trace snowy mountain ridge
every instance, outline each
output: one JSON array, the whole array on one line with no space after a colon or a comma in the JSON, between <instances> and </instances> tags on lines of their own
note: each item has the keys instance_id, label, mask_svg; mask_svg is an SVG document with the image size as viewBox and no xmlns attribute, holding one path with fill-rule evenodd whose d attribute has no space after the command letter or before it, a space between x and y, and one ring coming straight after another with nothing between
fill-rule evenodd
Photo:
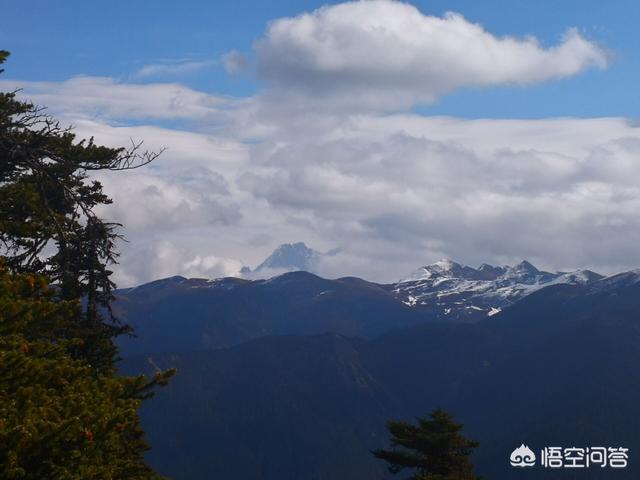
<instances>
[{"instance_id":1,"label":"snowy mountain ridge","mask_svg":"<svg viewBox=\"0 0 640 480\"><path fill-rule=\"evenodd\" d=\"M539 270L528 261L523 261L514 266L495 266L484 264L476 269L448 259L444 259L432 264L421 267L406 278L401 280L392 286L393 294L408 306L427 310L439 318L454 318L460 320L475 320L481 317L493 315L527 295L541 288L555 284L589 284L605 277L589 270L580 270L573 272L561 272L553 273Z\"/></svg>"},{"instance_id":2,"label":"snowy mountain ridge","mask_svg":"<svg viewBox=\"0 0 640 480\"><path fill-rule=\"evenodd\" d=\"M609 290L613 291L640 283L640 269L634 270L605 277L592 271L583 269L570 272L551 272L540 270L526 260L515 265L496 266L485 263L476 268L458 263L449 259L445 259L420 267L405 278L390 284L376 284L362 280L367 284L376 286L381 294L391 297L424 318L435 320L473 322L498 314L504 309L530 294L550 285L582 285L595 294ZM314 273L318 263L323 257L336 255L340 252L335 250L325 253L318 252L300 242L281 245L253 271L247 268L243 273L244 278L192 279L176 276L142 285L122 292L144 291L151 296L169 294L174 290L211 290L220 293L227 291L231 292L250 284L268 286L277 290L292 292L300 287L299 283L310 281L311 277L324 281ZM328 286L320 292L312 293L318 298L322 295L330 298L334 287ZM292 275L291 272L307 272L314 275Z\"/></svg>"}]
</instances>

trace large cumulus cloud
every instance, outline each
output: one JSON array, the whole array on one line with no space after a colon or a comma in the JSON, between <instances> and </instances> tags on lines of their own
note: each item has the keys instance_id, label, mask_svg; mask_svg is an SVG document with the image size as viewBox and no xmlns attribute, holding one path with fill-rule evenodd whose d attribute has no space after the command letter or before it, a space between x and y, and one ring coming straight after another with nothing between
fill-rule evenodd
<instances>
[{"instance_id":1,"label":"large cumulus cloud","mask_svg":"<svg viewBox=\"0 0 640 480\"><path fill-rule=\"evenodd\" d=\"M412 5L390 0L371 0L350 2L321 8L292 18L282 18L271 23L264 37L255 44L260 74L275 87L308 98L351 108L404 108L419 102L432 102L443 94L464 87L484 87L502 85L528 85L574 75L590 67L606 67L609 56L601 47L587 40L574 28L567 29L559 44L545 49L535 38L497 37L457 13L448 13L443 18L425 15Z\"/></svg>"}]
</instances>

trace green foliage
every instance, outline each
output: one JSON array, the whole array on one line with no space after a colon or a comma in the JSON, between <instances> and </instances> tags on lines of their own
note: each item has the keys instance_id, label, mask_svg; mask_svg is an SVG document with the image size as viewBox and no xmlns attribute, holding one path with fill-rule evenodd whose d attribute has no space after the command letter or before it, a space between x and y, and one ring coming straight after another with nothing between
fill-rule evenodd
<instances>
[{"instance_id":1,"label":"green foliage","mask_svg":"<svg viewBox=\"0 0 640 480\"><path fill-rule=\"evenodd\" d=\"M387 425L392 436L391 441L393 449L389 450L377 450L372 452L376 457L389 463L389 470L393 473L397 473L409 468L415 472L409 479L416 480L474 480L478 478L473 472L473 467L469 460L469 456L474 448L478 447L479 443L468 439L461 435L463 425L454 422L453 417L442 409L436 409L426 417L417 418L417 425L399 421L390 421Z\"/></svg>"},{"instance_id":2,"label":"green foliage","mask_svg":"<svg viewBox=\"0 0 640 480\"><path fill-rule=\"evenodd\" d=\"M18 335L22 336L28 341L41 341L58 342L64 339L70 323L69 319L74 317L79 306L78 302L68 301L54 301L55 295L54 290L50 289L44 277L32 274L10 275L0 259L0 338Z\"/></svg>"},{"instance_id":3,"label":"green foliage","mask_svg":"<svg viewBox=\"0 0 640 480\"><path fill-rule=\"evenodd\" d=\"M72 324L78 306L77 302L54 302L55 292L50 289L43 278L32 274L10 274L0 265L0 479L144 479L159 478L141 459L146 448L137 413L141 401L150 395L154 385L163 384L173 372L160 373L151 382L144 377L119 377L95 372L86 362L72 358L69 351L77 340L65 338L64 334Z\"/></svg>"},{"instance_id":4,"label":"green foliage","mask_svg":"<svg viewBox=\"0 0 640 480\"><path fill-rule=\"evenodd\" d=\"M112 203L98 182L90 179L88 172L95 170L122 170L148 163L155 154L137 154L138 144L129 150L109 148L95 145L93 139L76 141L74 135L33 105L17 100L16 92L0 93L0 478L36 480L75 479L152 479L160 477L142 461L147 448L137 412L143 400L152 395L154 387L165 384L174 371L160 372L153 378L116 376L114 336L128 330L110 315L113 285L109 266L116 262L115 242L119 238L118 225L104 221L93 213L95 207ZM0 65L7 59L9 53L0 50Z\"/></svg>"},{"instance_id":5,"label":"green foliage","mask_svg":"<svg viewBox=\"0 0 640 480\"><path fill-rule=\"evenodd\" d=\"M8 57L9 56L9 52L4 50L0 50L0 64L4 63ZM4 70L5 69L0 69L0 73L2 73Z\"/></svg>"},{"instance_id":6,"label":"green foliage","mask_svg":"<svg viewBox=\"0 0 640 480\"><path fill-rule=\"evenodd\" d=\"M86 341L78 345L73 355L85 358L96 368L110 369L116 352L111 340L113 336L127 332L127 327L119 324L111 313L112 292L115 286L111 279L110 265L116 262L115 242L119 239L118 224L107 222L95 215L94 208L112 203L99 182L90 178L90 172L98 170L123 170L140 167L153 160L158 154L139 152L140 143L129 149L99 146L91 139L78 141L71 130L63 127L53 118L43 113L43 109L17 99L16 92L0 93L0 245L8 267L15 273L27 272L44 274L57 286L59 298L66 300L85 298L84 308L77 310L78 335L83 334ZM7 52L0 52L0 64L7 58Z\"/></svg>"}]
</instances>

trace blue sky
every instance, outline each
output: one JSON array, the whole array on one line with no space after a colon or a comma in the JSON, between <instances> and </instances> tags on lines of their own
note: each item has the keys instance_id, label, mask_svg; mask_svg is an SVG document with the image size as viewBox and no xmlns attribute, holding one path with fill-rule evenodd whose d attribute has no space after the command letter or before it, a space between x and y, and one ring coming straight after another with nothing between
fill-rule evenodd
<instances>
[{"instance_id":1,"label":"blue sky","mask_svg":"<svg viewBox=\"0 0 640 480\"><path fill-rule=\"evenodd\" d=\"M318 273L327 277L354 275L385 282L398 280L420 266L447 257L466 264L514 264L526 259L547 270L591 269L607 274L640 266L640 114L639 1L416 0L412 3L384 0L324 4L316 1L163 1L37 1L4 3L0 47L13 53L0 80L0 89L24 88L21 94L76 128L77 134L115 147L142 140L150 150L167 149L150 167L122 174L96 173L115 202L100 214L125 225L127 239L115 278L121 287L176 274L201 277L239 275L243 266L256 267L278 244L302 241L318 251L340 249L339 255L323 257Z\"/></svg>"},{"instance_id":2,"label":"blue sky","mask_svg":"<svg viewBox=\"0 0 640 480\"><path fill-rule=\"evenodd\" d=\"M253 41L262 36L269 21L285 16L293 16L331 2L291 0L257 1L201 1L179 2L164 0L149 2L115 0L98 4L74 0L62 2L39 1L7 2L3 7L4 20L0 29L0 43L14 53L7 75L26 80L63 80L75 75L97 75L126 79L144 65L181 59L214 60L230 50L237 50L251 56ZM413 2L423 13L440 16L446 11L461 12L469 21L478 22L495 35L535 36L546 45L556 44L567 27L576 26L588 38L613 51L615 62L605 71L590 71L570 79L549 82L526 89L505 87L475 90L462 90L446 96L434 105L418 108L423 113L471 117L538 118L554 116L620 116L638 118L640 106L640 56L637 51L640 39L637 22L640 18L640 3L634 0L607 2L596 0L531 1L525 0L489 0L480 2L473 0L432 0ZM177 79L181 82L198 90L237 96L248 95L260 88L260 83L250 73L230 76L221 68L211 67ZM152 80L164 80L160 74Z\"/></svg>"}]
</instances>

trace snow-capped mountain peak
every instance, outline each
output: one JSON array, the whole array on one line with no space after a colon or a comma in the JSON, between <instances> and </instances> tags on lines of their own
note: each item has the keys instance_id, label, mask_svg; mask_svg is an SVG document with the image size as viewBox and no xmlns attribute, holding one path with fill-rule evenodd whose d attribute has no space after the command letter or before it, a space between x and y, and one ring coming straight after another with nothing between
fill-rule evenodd
<instances>
[{"instance_id":1,"label":"snow-capped mountain peak","mask_svg":"<svg viewBox=\"0 0 640 480\"><path fill-rule=\"evenodd\" d=\"M461 265L449 259L444 258L438 261L431 265L430 267L436 270L443 272L450 272L453 270L460 269Z\"/></svg>"},{"instance_id":2,"label":"snow-capped mountain peak","mask_svg":"<svg viewBox=\"0 0 640 480\"><path fill-rule=\"evenodd\" d=\"M548 283L559 275L549 272L541 271L528 261L524 260L514 266L508 266L504 267L504 273L495 279L501 284L518 283L529 285Z\"/></svg>"},{"instance_id":3,"label":"snow-capped mountain peak","mask_svg":"<svg viewBox=\"0 0 640 480\"><path fill-rule=\"evenodd\" d=\"M618 288L622 288L632 286L640 283L640 269L637 269L625 272L606 277L601 277L590 285L594 292L609 290L614 290Z\"/></svg>"},{"instance_id":4,"label":"snow-capped mountain peak","mask_svg":"<svg viewBox=\"0 0 640 480\"><path fill-rule=\"evenodd\" d=\"M473 278L477 272L476 270L465 265L462 265L449 259L442 259L434 263L422 267L415 271L400 282L413 282L423 280L439 278Z\"/></svg>"},{"instance_id":5,"label":"snow-capped mountain peak","mask_svg":"<svg viewBox=\"0 0 640 480\"><path fill-rule=\"evenodd\" d=\"M264 261L253 270L247 267L243 267L242 272L243 277L252 279L267 278L288 272L297 271L305 271L317 274L319 262L325 257L337 255L340 251L338 248L325 253L319 252L310 248L304 242L297 242L295 243L288 243L279 245Z\"/></svg>"},{"instance_id":6,"label":"snow-capped mountain peak","mask_svg":"<svg viewBox=\"0 0 640 480\"><path fill-rule=\"evenodd\" d=\"M445 259L420 268L393 286L393 293L407 305L413 308L420 308L430 311L438 317L474 320L495 314L525 296L545 286L556 284L586 284L600 280L603 276L587 270L553 273L542 271L529 262L525 260L513 266L498 267L483 263L478 269L462 265L449 259Z\"/></svg>"},{"instance_id":7,"label":"snow-capped mountain peak","mask_svg":"<svg viewBox=\"0 0 640 480\"><path fill-rule=\"evenodd\" d=\"M266 269L282 269L313 270L314 258L318 253L307 247L305 243L300 242L289 244L282 244L275 249L270 256L261 263L256 269L256 271Z\"/></svg>"},{"instance_id":8,"label":"snow-capped mountain peak","mask_svg":"<svg viewBox=\"0 0 640 480\"><path fill-rule=\"evenodd\" d=\"M525 260L524 260L517 265L513 267L512 266L512 270L520 273L537 274L539 273L539 270L533 265L529 262Z\"/></svg>"},{"instance_id":9,"label":"snow-capped mountain peak","mask_svg":"<svg viewBox=\"0 0 640 480\"><path fill-rule=\"evenodd\" d=\"M478 278L484 280L494 280L501 275L505 273L505 267L494 266L484 263L477 269L478 274Z\"/></svg>"},{"instance_id":10,"label":"snow-capped mountain peak","mask_svg":"<svg viewBox=\"0 0 640 480\"><path fill-rule=\"evenodd\" d=\"M586 284L594 282L604 278L603 276L597 273L590 270L581 269L576 271L563 273L556 279L556 283L577 284Z\"/></svg>"}]
</instances>

